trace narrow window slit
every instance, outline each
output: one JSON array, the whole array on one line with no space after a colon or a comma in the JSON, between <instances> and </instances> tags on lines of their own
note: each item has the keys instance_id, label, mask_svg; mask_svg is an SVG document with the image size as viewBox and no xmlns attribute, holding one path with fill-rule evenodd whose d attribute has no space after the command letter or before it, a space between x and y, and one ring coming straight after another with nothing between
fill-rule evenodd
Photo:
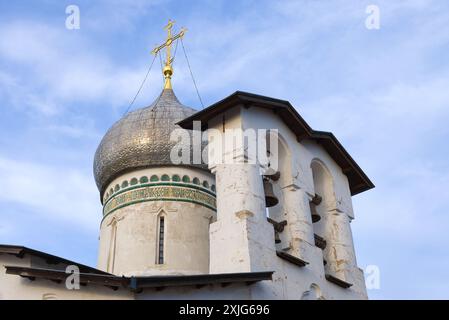
<instances>
[{"instance_id":1,"label":"narrow window slit","mask_svg":"<svg viewBox=\"0 0 449 320\"><path fill-rule=\"evenodd\" d=\"M158 251L158 264L163 264L164 262L164 227L165 229L164 222L164 217L160 217L159 222L159 235L158 244L159 242Z\"/></svg>"}]
</instances>

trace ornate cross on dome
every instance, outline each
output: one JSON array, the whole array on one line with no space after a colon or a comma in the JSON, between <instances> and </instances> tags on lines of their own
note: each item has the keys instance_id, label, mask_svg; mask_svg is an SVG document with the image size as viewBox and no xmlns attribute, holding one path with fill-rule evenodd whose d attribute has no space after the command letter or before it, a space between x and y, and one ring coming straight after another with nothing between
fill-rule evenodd
<instances>
[{"instance_id":1,"label":"ornate cross on dome","mask_svg":"<svg viewBox=\"0 0 449 320\"><path fill-rule=\"evenodd\" d=\"M167 38L165 42L161 45L153 49L152 52L155 55L164 48L166 48L166 58L165 65L163 69L163 72L165 79L164 89L172 89L171 81L171 77L173 72L172 64L174 57L171 57L171 48L174 41L178 39L183 37L187 29L181 28L180 32L173 36L172 33L172 28L175 22L176 21L169 20L168 24L163 28L167 30Z\"/></svg>"}]
</instances>

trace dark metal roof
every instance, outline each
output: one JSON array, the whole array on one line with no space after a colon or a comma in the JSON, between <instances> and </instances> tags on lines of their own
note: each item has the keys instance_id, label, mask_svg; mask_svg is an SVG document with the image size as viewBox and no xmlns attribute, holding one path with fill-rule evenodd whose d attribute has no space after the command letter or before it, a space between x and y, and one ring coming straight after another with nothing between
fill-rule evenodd
<instances>
[{"instance_id":1,"label":"dark metal roof","mask_svg":"<svg viewBox=\"0 0 449 320\"><path fill-rule=\"evenodd\" d=\"M34 280L38 278L50 280L57 282L62 282L66 280L69 274L64 271L60 270L37 268L24 267L16 266L5 266L7 274L18 275L22 277ZM80 272L80 284L96 284L108 286L117 288L118 287L125 287L129 284L129 279L108 274L101 273L86 273Z\"/></svg>"},{"instance_id":2,"label":"dark metal roof","mask_svg":"<svg viewBox=\"0 0 449 320\"><path fill-rule=\"evenodd\" d=\"M199 287L211 284L219 284L223 286L234 283L245 283L249 285L256 282L266 280L272 280L273 271L268 271L266 272L255 272L235 273L213 274L187 275L182 275L138 277L131 277L131 287L135 289L146 288L157 288L179 286L194 286Z\"/></svg>"},{"instance_id":3,"label":"dark metal roof","mask_svg":"<svg viewBox=\"0 0 449 320\"><path fill-rule=\"evenodd\" d=\"M33 256L39 257L45 260L45 262L51 265L61 264L70 265L77 265L82 273L93 273L97 274L110 275L109 273L87 266L58 256L53 255L40 251L32 249L22 246L14 245L0 244L0 254L9 254L14 255L22 259L26 254Z\"/></svg>"},{"instance_id":4,"label":"dark metal roof","mask_svg":"<svg viewBox=\"0 0 449 320\"><path fill-rule=\"evenodd\" d=\"M193 130L193 121L201 121L202 126L202 130L207 129L207 124L209 120L222 113L228 108L238 105L242 105L248 108L252 106L270 109L281 118L284 123L294 132L299 142L305 139L311 139L322 145L329 154L342 169L344 174L348 177L350 188L351 196L373 188L374 184L370 180L333 134L329 132L317 131L312 129L288 101L240 91L239 90L222 100L176 123L183 128Z\"/></svg>"},{"instance_id":5,"label":"dark metal roof","mask_svg":"<svg viewBox=\"0 0 449 320\"><path fill-rule=\"evenodd\" d=\"M84 273L80 273L80 284L95 284L110 287L114 289L123 288L128 289L134 292L138 292L145 288L153 288L160 289L168 287L193 286L197 288L207 285L220 285L225 286L234 283L244 283L248 285L260 281L272 279L272 271L266 272L229 273L221 274L182 275L136 277L127 277L104 274ZM5 266L7 274L17 275L34 280L38 278L61 282L67 278L68 274L60 270L56 270L35 268L12 266Z\"/></svg>"},{"instance_id":6,"label":"dark metal roof","mask_svg":"<svg viewBox=\"0 0 449 320\"><path fill-rule=\"evenodd\" d=\"M94 177L102 199L108 184L119 175L132 170L162 165L173 165L170 158L170 151L177 142L170 140L170 134L178 127L175 123L195 113L197 110L182 105L177 98L172 89L164 89L160 95L150 106L135 110L127 114L114 124L107 132L96 150L94 162ZM192 165L206 170L206 165Z\"/></svg>"}]
</instances>

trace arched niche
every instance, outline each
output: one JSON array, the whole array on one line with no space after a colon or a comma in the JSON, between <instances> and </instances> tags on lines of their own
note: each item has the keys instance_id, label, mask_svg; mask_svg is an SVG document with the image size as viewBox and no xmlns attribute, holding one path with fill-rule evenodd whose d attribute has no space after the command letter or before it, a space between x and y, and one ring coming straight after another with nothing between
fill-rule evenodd
<instances>
[{"instance_id":1,"label":"arched niche","mask_svg":"<svg viewBox=\"0 0 449 320\"><path fill-rule=\"evenodd\" d=\"M313 222L313 231L319 238L323 239L325 244L321 248L323 251L323 262L325 273L327 276L331 270L338 266L338 260L337 253L334 249L335 242L339 236L342 226L336 226L335 212L336 204L336 200L334 186L334 180L332 174L323 162L319 159L313 159L311 163L315 196L310 203L310 210L312 215L318 215L320 220Z\"/></svg>"},{"instance_id":2,"label":"arched niche","mask_svg":"<svg viewBox=\"0 0 449 320\"><path fill-rule=\"evenodd\" d=\"M273 190L279 201L278 205L268 208L267 209L267 215L271 218L277 221L285 220L285 215L283 211L283 187L291 183L292 159L290 147L284 137L277 131L268 130L266 136L266 145L268 161L265 172L270 181L273 186ZM274 179L275 175L278 171L279 177L278 179Z\"/></svg>"},{"instance_id":3,"label":"arched niche","mask_svg":"<svg viewBox=\"0 0 449 320\"><path fill-rule=\"evenodd\" d=\"M281 173L281 174L277 183L281 188L292 183L292 154L291 149L287 141L282 134L277 131L273 130L268 130L266 136L266 145L268 160L268 167L265 172L268 174L273 174L278 171Z\"/></svg>"},{"instance_id":4,"label":"arched niche","mask_svg":"<svg viewBox=\"0 0 449 320\"><path fill-rule=\"evenodd\" d=\"M334 179L332 175L326 165L319 159L316 158L312 160L310 167L312 171L314 190L315 194L321 196L321 203L316 207L319 207L327 210L334 209L336 205L336 200L334 188Z\"/></svg>"},{"instance_id":5,"label":"arched niche","mask_svg":"<svg viewBox=\"0 0 449 320\"><path fill-rule=\"evenodd\" d=\"M290 245L291 236L289 232L289 228L284 226L288 225L288 211L285 201L286 198L285 193L290 191L286 187L292 185L292 151L286 139L277 131L268 131L266 137L266 144L268 160L269 165L266 171L269 182L272 184L274 193L279 201L277 205L267 208L267 215L272 221L270 222L280 223L284 225L281 232L275 226L275 234L276 248L279 250L287 249ZM278 173L276 178L276 173Z\"/></svg>"}]
</instances>

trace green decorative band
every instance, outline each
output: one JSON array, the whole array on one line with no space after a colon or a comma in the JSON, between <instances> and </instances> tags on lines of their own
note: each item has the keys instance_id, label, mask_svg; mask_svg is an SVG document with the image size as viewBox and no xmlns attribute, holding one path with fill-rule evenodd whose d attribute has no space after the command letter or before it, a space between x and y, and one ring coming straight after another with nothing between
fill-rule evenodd
<instances>
[{"instance_id":1,"label":"green decorative band","mask_svg":"<svg viewBox=\"0 0 449 320\"><path fill-rule=\"evenodd\" d=\"M201 205L215 211L216 209L216 200L215 195L190 185L178 185L171 183L164 184L149 184L145 186L141 186L124 191L114 196L108 200L103 209L103 215L104 217L116 210L133 204L151 201L178 201L194 203Z\"/></svg>"},{"instance_id":2,"label":"green decorative band","mask_svg":"<svg viewBox=\"0 0 449 320\"><path fill-rule=\"evenodd\" d=\"M116 192L111 196L104 202L104 206L106 206L112 199L121 194L127 192L131 190L138 189L143 187L164 186L174 186L185 187L189 188L196 189L209 194L215 198L215 192L213 192L203 187L195 185L189 183L177 182L158 182L154 183L144 183L136 186L132 186L125 189L120 190Z\"/></svg>"},{"instance_id":3,"label":"green decorative band","mask_svg":"<svg viewBox=\"0 0 449 320\"><path fill-rule=\"evenodd\" d=\"M124 180L121 184L117 183L112 187L108 190L104 192L103 199L103 204L105 204L111 199L117 195L132 189L133 188L139 188L144 186L148 186L156 183L162 185L163 185L171 181L175 185L183 184L184 185L189 185L198 189L206 192L215 196L216 188L214 184L210 185L208 181L204 180L201 184L200 178L194 177L192 181L188 175L184 175L181 180L181 175L174 174L170 179L170 176L166 174L163 174L160 179L158 175L152 175L149 180L147 176L143 176L138 179L135 177L130 180Z\"/></svg>"}]
</instances>

